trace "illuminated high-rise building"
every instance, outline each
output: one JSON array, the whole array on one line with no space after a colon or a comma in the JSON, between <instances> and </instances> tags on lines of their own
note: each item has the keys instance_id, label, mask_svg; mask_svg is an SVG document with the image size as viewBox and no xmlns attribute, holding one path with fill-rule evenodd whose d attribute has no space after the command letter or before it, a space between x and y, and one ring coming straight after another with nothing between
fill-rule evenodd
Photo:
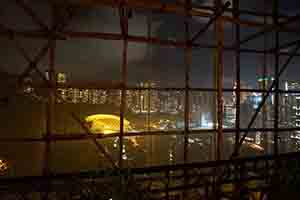
<instances>
[{"instance_id":1,"label":"illuminated high-rise building","mask_svg":"<svg viewBox=\"0 0 300 200\"><path fill-rule=\"evenodd\" d=\"M105 102L109 104L114 105L118 107L121 105L121 90L110 90L106 91L104 90L100 90L99 93L99 99L100 97L99 101L103 103Z\"/></svg>"},{"instance_id":2,"label":"illuminated high-rise building","mask_svg":"<svg viewBox=\"0 0 300 200\"><path fill-rule=\"evenodd\" d=\"M32 86L32 79L29 77L28 77L24 79L24 84L25 88L24 86L23 91L25 94L32 94L34 92L34 88Z\"/></svg>"},{"instance_id":3,"label":"illuminated high-rise building","mask_svg":"<svg viewBox=\"0 0 300 200\"><path fill-rule=\"evenodd\" d=\"M59 72L61 73L57 73L56 77L56 81L58 85L57 94L60 95L60 96L65 102L67 99L67 89L63 87L59 87L62 86L66 83L67 79L66 74L64 73ZM58 101L60 102L59 98Z\"/></svg>"},{"instance_id":4,"label":"illuminated high-rise building","mask_svg":"<svg viewBox=\"0 0 300 200\"><path fill-rule=\"evenodd\" d=\"M259 126L264 128L267 127L271 127L273 126L274 118L274 112L273 108L274 104L275 97L274 99L274 94L271 93L266 101L263 106L260 113L261 117L260 124ZM257 81L258 83L258 88L262 90L268 90L271 86L274 80L274 78L269 76L265 76L263 77L258 77ZM266 93L253 93L252 98L252 105L253 103L255 109L257 108L263 99L265 94Z\"/></svg>"},{"instance_id":5,"label":"illuminated high-rise building","mask_svg":"<svg viewBox=\"0 0 300 200\"><path fill-rule=\"evenodd\" d=\"M241 104L245 102L251 94L252 93L245 92L241 92L240 95L240 102ZM240 86L240 88L245 89L250 89L250 87L244 83L241 83ZM233 91L232 95L233 99L234 104L236 101L236 93L237 92ZM235 82L233 88L235 91L237 88L237 82Z\"/></svg>"},{"instance_id":6,"label":"illuminated high-rise building","mask_svg":"<svg viewBox=\"0 0 300 200\"><path fill-rule=\"evenodd\" d=\"M209 93L205 92L201 92L196 91L189 93L190 111L189 109L190 117L190 128L205 127L207 127L209 122L208 116L209 116L210 109L209 108L211 104L210 97ZM185 99L183 99L182 104L183 110L184 112L185 103Z\"/></svg>"},{"instance_id":7,"label":"illuminated high-rise building","mask_svg":"<svg viewBox=\"0 0 300 200\"><path fill-rule=\"evenodd\" d=\"M272 77L268 77L269 76L265 77L258 77L258 88L262 90L268 90L271 86L274 80L274 78ZM270 98L271 102L269 100L269 103L274 104L274 95L272 94L270 94L271 100Z\"/></svg>"},{"instance_id":8,"label":"illuminated high-rise building","mask_svg":"<svg viewBox=\"0 0 300 200\"><path fill-rule=\"evenodd\" d=\"M97 90L98 98L98 104L105 104L107 101L109 97L108 91L106 90L100 89L102 90Z\"/></svg>"},{"instance_id":9,"label":"illuminated high-rise building","mask_svg":"<svg viewBox=\"0 0 300 200\"><path fill-rule=\"evenodd\" d=\"M56 76L57 90L57 94L65 101L69 103L73 103L78 104L76 103L93 104L103 104L107 102L108 96L108 92L107 90L99 89L92 89L72 88L73 87L67 88L66 86L67 80L67 76L65 73L59 72ZM120 92L119 90L117 91L113 91L110 99L111 103L117 104L120 99ZM61 102L61 100L57 98L57 102ZM46 72L46 77L48 77L48 72Z\"/></svg>"},{"instance_id":10,"label":"illuminated high-rise building","mask_svg":"<svg viewBox=\"0 0 300 200\"><path fill-rule=\"evenodd\" d=\"M224 104L224 127L227 127L231 128L235 126L236 116L236 107L234 103L232 102L228 102Z\"/></svg>"},{"instance_id":11,"label":"illuminated high-rise building","mask_svg":"<svg viewBox=\"0 0 300 200\"><path fill-rule=\"evenodd\" d=\"M100 95L100 90L95 89L91 89L93 90L90 90L90 103L93 104L98 104L101 102L99 101L101 96Z\"/></svg>"},{"instance_id":12,"label":"illuminated high-rise building","mask_svg":"<svg viewBox=\"0 0 300 200\"><path fill-rule=\"evenodd\" d=\"M57 73L57 75L56 80L58 84L65 84L67 82L67 78L65 73L59 72L61 73Z\"/></svg>"},{"instance_id":13,"label":"illuminated high-rise building","mask_svg":"<svg viewBox=\"0 0 300 200\"><path fill-rule=\"evenodd\" d=\"M138 99L138 94L139 94L138 90L127 90L126 95L126 105L128 110L133 112L135 113L139 113L140 108L139 110Z\"/></svg>"},{"instance_id":14,"label":"illuminated high-rise building","mask_svg":"<svg viewBox=\"0 0 300 200\"><path fill-rule=\"evenodd\" d=\"M76 88L73 88L71 95L73 96L71 96L72 102L73 103L80 103L80 97L81 93L80 95L80 89Z\"/></svg>"},{"instance_id":15,"label":"illuminated high-rise building","mask_svg":"<svg viewBox=\"0 0 300 200\"><path fill-rule=\"evenodd\" d=\"M254 127L261 128L265 128L274 127L274 99L275 101L274 93L270 93L269 96L264 103L261 108L258 117L257 115L257 119L254 124ZM262 143L262 144L267 152L272 150L272 146L273 140L274 138L272 134L262 134L259 130L251 135L255 142L258 144ZM259 75L257 79L258 89L265 91L269 90L272 85L274 78L270 76L266 75ZM261 92L257 93L252 93L251 98L250 96L251 106L252 106L254 111L259 107L263 100L265 95L266 95L266 92Z\"/></svg>"},{"instance_id":16,"label":"illuminated high-rise building","mask_svg":"<svg viewBox=\"0 0 300 200\"><path fill-rule=\"evenodd\" d=\"M158 112L159 108L159 98L158 91L154 91L147 88L153 88L157 85L155 83L151 82L143 82L138 84L138 87L145 88L145 90L139 90L134 93L133 94L132 100L136 101L134 104L138 105L134 108L135 112L144 113L148 113L148 112L152 113L154 112ZM132 107L134 107L133 104Z\"/></svg>"},{"instance_id":17,"label":"illuminated high-rise building","mask_svg":"<svg viewBox=\"0 0 300 200\"><path fill-rule=\"evenodd\" d=\"M286 112L286 116L288 120L288 124L286 124L290 127L300 127L300 94L298 93L289 93L284 96L284 104L285 104L287 108ZM284 84L285 90L287 91L298 90L299 92L300 88L300 81L285 81Z\"/></svg>"},{"instance_id":18,"label":"illuminated high-rise building","mask_svg":"<svg viewBox=\"0 0 300 200\"><path fill-rule=\"evenodd\" d=\"M288 92L283 95L281 95L281 99L280 106L281 104L280 115L280 123L281 127L298 128L300 127L300 94L296 92L294 93L291 91L299 91L300 89L300 81L295 80L297 81L285 80L287 81L282 81L283 85L285 91ZM286 143L285 147L288 151L296 149L299 150L299 142L300 134L299 130L294 132L290 132L281 137L280 139Z\"/></svg>"},{"instance_id":19,"label":"illuminated high-rise building","mask_svg":"<svg viewBox=\"0 0 300 200\"><path fill-rule=\"evenodd\" d=\"M81 103L90 103L90 101L88 100L90 100L89 96L90 98L89 92L90 94L90 90L88 89L82 89L81 92L82 96L81 94Z\"/></svg>"}]
</instances>

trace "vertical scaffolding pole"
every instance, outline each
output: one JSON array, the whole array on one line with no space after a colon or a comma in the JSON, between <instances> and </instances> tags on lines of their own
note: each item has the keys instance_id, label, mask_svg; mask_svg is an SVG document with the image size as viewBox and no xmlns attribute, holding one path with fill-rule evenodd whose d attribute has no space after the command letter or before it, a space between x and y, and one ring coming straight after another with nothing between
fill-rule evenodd
<instances>
[{"instance_id":1,"label":"vertical scaffolding pole","mask_svg":"<svg viewBox=\"0 0 300 200\"><path fill-rule=\"evenodd\" d=\"M125 6L121 6L120 9L120 24L122 32L123 38L123 43L122 64L122 86L121 95L120 116L120 126L119 145L120 145L119 150L120 148L119 155L119 167L123 169L123 145L124 125L124 119L126 104L126 98L127 78L127 60L128 42L127 38L128 32L128 21L127 10Z\"/></svg>"},{"instance_id":2,"label":"vertical scaffolding pole","mask_svg":"<svg viewBox=\"0 0 300 200\"><path fill-rule=\"evenodd\" d=\"M189 120L190 110L190 98L189 91L190 85L189 87L190 77L190 71L192 55L192 48L190 40L190 36L189 23L190 17L189 12L191 5L191 0L186 0L185 2L185 6L186 14L184 22L185 30L185 39L186 43L184 55L185 57L185 96L184 117L184 163L188 163L188 148L189 128L189 124L190 118ZM184 169L184 185L186 186L188 183L188 171ZM186 189L183 192L183 199L187 199Z\"/></svg>"},{"instance_id":3,"label":"vertical scaffolding pole","mask_svg":"<svg viewBox=\"0 0 300 200\"><path fill-rule=\"evenodd\" d=\"M240 82L241 84L240 75L240 26L241 25L237 24L235 26L235 42L237 45L235 51L235 57L236 77L236 86L235 90L236 102L235 125L236 130L235 135L235 145L234 149L236 149L239 143L240 139L240 99L241 93L240 88L241 90ZM235 19L239 21L240 16L239 11L239 4L240 6L239 0L234 0L233 4L234 14L233 14ZM235 192L234 199L240 199L240 184L236 183L234 188ZM235 167L235 181L239 180L238 166L236 164ZM235 152L238 154L233 156L238 156L239 152Z\"/></svg>"},{"instance_id":4,"label":"vertical scaffolding pole","mask_svg":"<svg viewBox=\"0 0 300 200\"><path fill-rule=\"evenodd\" d=\"M236 96L236 113L235 118L236 116L235 125L236 129L235 138L235 148L236 148L239 142L240 138L240 94L241 96L240 89L241 89L240 82L241 84L240 75L240 44L239 46L240 40L240 26L241 25L237 24L235 26L235 43L239 45L236 46L235 52L235 56L236 76L236 88L235 92ZM234 0L234 16L236 20L239 20L240 15L239 14L239 0Z\"/></svg>"},{"instance_id":5,"label":"vertical scaffolding pole","mask_svg":"<svg viewBox=\"0 0 300 200\"><path fill-rule=\"evenodd\" d=\"M147 97L147 119L146 124L147 122L147 129L146 127L147 132L150 132L151 131L150 124L150 119L151 115L150 111L151 103L150 104L151 99L150 94L151 96L151 89L149 89L148 91L147 89L147 94L146 99ZM153 162L153 152L154 152L153 148L154 138L156 136L151 136L153 135L149 136L150 138L150 160L151 160L149 164L151 165ZM151 87L150 85L147 87ZM150 84L150 83L151 82L147 83Z\"/></svg>"},{"instance_id":6,"label":"vertical scaffolding pole","mask_svg":"<svg viewBox=\"0 0 300 200\"><path fill-rule=\"evenodd\" d=\"M147 155L147 157L149 156L150 160L149 164L151 165L152 164L154 159L153 160L153 156L154 148L153 150L154 137L156 137L151 135L150 137L149 144L150 142L149 146L150 152L149 150L149 155ZM150 38L151 38L152 32L152 13L151 10L149 16L147 16L147 37ZM149 88L148 95L148 105L147 122L147 131L149 132L151 131L150 126L150 105L151 107L150 100L151 100L150 97L151 91ZM148 52L150 59L151 67L152 69L152 48L151 43L147 43L146 45L147 45Z\"/></svg>"},{"instance_id":7,"label":"vertical scaffolding pole","mask_svg":"<svg viewBox=\"0 0 300 200\"><path fill-rule=\"evenodd\" d=\"M122 32L123 40L122 64L121 70L122 78L121 98L120 109L120 125L119 146L119 167L121 170L124 166L123 159L123 149L124 141L123 143L124 137L124 118L126 106L126 100L127 78L127 62L128 40L128 16L127 9L125 3L126 2L122 2L119 8L120 22L120 27ZM127 199L126 191L128 191L128 187L124 187L126 182L125 178L121 173L119 179L120 192L121 196L125 199Z\"/></svg>"},{"instance_id":8,"label":"vertical scaffolding pole","mask_svg":"<svg viewBox=\"0 0 300 200\"><path fill-rule=\"evenodd\" d=\"M275 77L278 77L279 80L277 82L276 80L275 89L275 95L274 104L275 108L274 119L274 153L277 157L278 153L278 137L279 117L279 81L280 81L279 74L279 32L276 28L275 37ZM278 25L279 21L278 20L278 12L279 4L278 0L273 0L273 23L276 25Z\"/></svg>"},{"instance_id":9,"label":"vertical scaffolding pole","mask_svg":"<svg viewBox=\"0 0 300 200\"><path fill-rule=\"evenodd\" d=\"M54 73L55 75L54 68L54 63L55 45L53 41L49 50L49 70L48 74L49 80L51 86L52 87L48 88L48 95L49 95L47 104L47 108L46 127L46 150L45 154L44 173L45 175L49 174L50 171L49 170L50 144L50 138L52 130L53 125L54 109L55 100L54 82Z\"/></svg>"},{"instance_id":10,"label":"vertical scaffolding pole","mask_svg":"<svg viewBox=\"0 0 300 200\"><path fill-rule=\"evenodd\" d=\"M43 175L46 176L50 174L50 160L51 146L51 142L50 138L52 133L54 115L55 97L56 96L55 92L55 39L51 36L49 36L49 42L50 42L48 58L49 58L48 76L49 86L51 86L47 88L48 96L47 106L46 111L47 116L46 117L46 126L45 153L44 158ZM42 196L42 199L45 200L49 199L49 195L50 187L51 183L48 183L47 189L46 193ZM52 25L52 30L55 25L55 11L54 7L51 7L52 15Z\"/></svg>"},{"instance_id":11,"label":"vertical scaffolding pole","mask_svg":"<svg viewBox=\"0 0 300 200\"><path fill-rule=\"evenodd\" d=\"M274 91L275 89L274 110L275 108L274 115L274 145L275 165L275 172L273 182L274 187L275 185L275 189L279 188L280 180L279 176L279 172L278 170L280 166L280 162L278 158L279 150L278 143L279 135L278 137L279 119L279 85L280 81L279 68L279 31L277 28L275 31L275 55L274 53L275 59L275 64L274 62L275 68L275 77L279 79L276 81ZM273 0L273 21L274 25L278 25L279 23L278 19L279 5L279 1L277 0Z\"/></svg>"},{"instance_id":12,"label":"vertical scaffolding pole","mask_svg":"<svg viewBox=\"0 0 300 200\"><path fill-rule=\"evenodd\" d=\"M55 83L56 85L55 70L55 51L56 41L54 38L50 38L49 57L49 62L48 75L50 86L48 89L48 98L47 107L46 128L46 140L45 155L44 160L45 158L44 167L44 175L48 175L50 172L50 162L49 164L50 159L51 143L50 139L52 131L54 117L55 95L56 90ZM55 15L55 7L51 7L52 15L52 22L51 26L52 30L54 28L56 24Z\"/></svg>"},{"instance_id":13,"label":"vertical scaffolding pole","mask_svg":"<svg viewBox=\"0 0 300 200\"><path fill-rule=\"evenodd\" d=\"M223 56L224 36L223 32L224 34L223 20L219 17L216 21L216 27L215 27L217 43L216 58L216 69L217 89L217 140L216 159L218 160L222 159L223 139L223 87ZM222 8L222 1L220 0L215 0L215 3L217 10Z\"/></svg>"},{"instance_id":14,"label":"vertical scaffolding pole","mask_svg":"<svg viewBox=\"0 0 300 200\"><path fill-rule=\"evenodd\" d=\"M267 90L267 86L268 87L265 80L266 80L267 76L267 55L265 51L263 54L263 88L263 90ZM265 104L262 109L262 128L266 128L267 116L267 107ZM265 134L264 132L263 139L264 137L263 144L264 148L268 150L268 134ZM267 40L266 33L264 33L264 51L267 47ZM267 18L268 17L264 16L264 25L268 24L267 23ZM264 11L266 8L266 3L267 2L263 1ZM265 91L262 95L262 97L266 95Z\"/></svg>"},{"instance_id":15,"label":"vertical scaffolding pole","mask_svg":"<svg viewBox=\"0 0 300 200\"><path fill-rule=\"evenodd\" d=\"M214 72L215 78L214 76L215 82L215 87L217 90L217 94L216 98L217 102L216 109L217 113L215 121L217 121L216 125L217 131L217 133L215 139L216 150L215 155L215 159L218 160L222 159L223 141L223 93L222 95L223 89L223 44L224 40L223 31L223 22L221 18L220 17L216 20L215 25L215 35L217 44L216 45L217 47L215 51L214 69L215 73ZM220 168L215 168L214 170L214 174L215 174L213 182L214 182L213 187L214 195L216 199L220 199L220 187L218 179L221 172ZM215 12L217 12L217 10L221 9L222 5L222 0L214 0L215 8L216 8Z\"/></svg>"}]
</instances>

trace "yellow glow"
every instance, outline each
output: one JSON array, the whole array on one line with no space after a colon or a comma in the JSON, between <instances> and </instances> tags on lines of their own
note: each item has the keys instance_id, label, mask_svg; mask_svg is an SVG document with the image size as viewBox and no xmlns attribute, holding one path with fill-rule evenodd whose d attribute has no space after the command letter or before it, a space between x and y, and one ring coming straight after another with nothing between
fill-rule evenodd
<instances>
[{"instance_id":1,"label":"yellow glow","mask_svg":"<svg viewBox=\"0 0 300 200\"><path fill-rule=\"evenodd\" d=\"M0 159L0 174L2 174L6 172L8 170L9 166L7 161L2 159Z\"/></svg>"},{"instance_id":2,"label":"yellow glow","mask_svg":"<svg viewBox=\"0 0 300 200\"><path fill-rule=\"evenodd\" d=\"M87 123L91 132L91 133L98 134L102 134L107 135L117 133L121 132L120 131L120 117L114 115L100 114L95 114L97 115L92 115L85 118L85 120ZM130 122L124 118L124 131L127 132L133 131L133 130L130 125ZM135 147L139 145L136 139L136 137L130 137L130 140Z\"/></svg>"},{"instance_id":3,"label":"yellow glow","mask_svg":"<svg viewBox=\"0 0 300 200\"><path fill-rule=\"evenodd\" d=\"M132 136L131 141L136 148L138 145L139 145L135 137L133 137Z\"/></svg>"},{"instance_id":4,"label":"yellow glow","mask_svg":"<svg viewBox=\"0 0 300 200\"><path fill-rule=\"evenodd\" d=\"M261 151L264 151L264 148L254 143L249 143L249 146L254 149Z\"/></svg>"},{"instance_id":5,"label":"yellow glow","mask_svg":"<svg viewBox=\"0 0 300 200\"><path fill-rule=\"evenodd\" d=\"M103 134L107 135L105 134L111 134L116 133L114 131L110 130L105 130L104 129Z\"/></svg>"},{"instance_id":6,"label":"yellow glow","mask_svg":"<svg viewBox=\"0 0 300 200\"><path fill-rule=\"evenodd\" d=\"M114 115L100 114L95 114L97 115L92 115L85 118L85 120L89 125L90 131L93 133L98 134L96 133L111 134L120 132L120 117ZM124 118L124 128L125 132L132 130L131 125L130 127L130 122Z\"/></svg>"},{"instance_id":7,"label":"yellow glow","mask_svg":"<svg viewBox=\"0 0 300 200\"><path fill-rule=\"evenodd\" d=\"M222 191L225 192L232 192L233 190L233 185L231 184L223 184L222 187Z\"/></svg>"},{"instance_id":8,"label":"yellow glow","mask_svg":"<svg viewBox=\"0 0 300 200\"><path fill-rule=\"evenodd\" d=\"M92 121L96 120L109 119L116 120L120 121L120 117L116 116L116 115L100 114L96 114L94 115L93 115L86 117L86 121ZM124 118L124 124L129 124L129 121Z\"/></svg>"}]
</instances>

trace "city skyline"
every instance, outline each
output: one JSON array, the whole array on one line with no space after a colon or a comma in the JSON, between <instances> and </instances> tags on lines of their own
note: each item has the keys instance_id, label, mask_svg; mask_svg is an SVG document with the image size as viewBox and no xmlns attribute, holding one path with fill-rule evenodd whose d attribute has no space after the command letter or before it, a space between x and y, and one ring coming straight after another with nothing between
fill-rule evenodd
<instances>
[{"instance_id":1,"label":"city skyline","mask_svg":"<svg viewBox=\"0 0 300 200\"><path fill-rule=\"evenodd\" d=\"M1 188L0 199L66 200L71 199L141 200L146 199L186 200L203 199L208 200L233 199L272 200L299 196L300 126L300 59L299 20L300 4L295 0L286 1L274 0L133 0L124 1L105 0L4 0L0 8L0 90L0 134L0 182ZM277 194L284 191L284 198Z\"/></svg>"},{"instance_id":2,"label":"city skyline","mask_svg":"<svg viewBox=\"0 0 300 200\"><path fill-rule=\"evenodd\" d=\"M136 114L145 114L162 113L179 114L183 115L185 104L184 94L180 91L157 91L155 89L160 87L158 82L145 81L137 84L136 87L142 89L129 89L126 93L126 105L127 109ZM121 103L121 90L73 88L69 86L65 87L64 85L68 85L69 78L66 73L58 72L56 75L57 89L57 93L61 98L56 98L58 103L91 104L113 104L118 107ZM201 124L201 120L206 122L201 126L208 128L213 126L213 93L209 92L190 92L190 103L191 123L196 120L196 124ZM289 94L281 95L280 102L287 108L282 108L286 114L283 114L284 119L283 124L290 120L295 128L300 126L296 121L298 121L289 117L290 112L295 112L298 108L298 93L291 93ZM232 94L224 97L224 117L225 127L234 127L235 122L236 102L235 84L233 88ZM257 109L263 98L264 92L249 92L240 95L241 105L248 105L251 107L247 108L245 107L247 114L243 113L245 115L251 115L249 108L253 112ZM258 88L264 90L268 89L275 78L270 77L262 78L260 75L257 79ZM300 89L300 81L285 81L281 81L285 91L296 91ZM274 114L270 106L274 105L274 95L271 95L270 99L266 104L264 112L266 116L265 120L271 119ZM27 79L29 86L24 88L24 94L34 94L34 89L30 85L31 81ZM196 118L194 112L199 114ZM252 89L246 86L244 87L251 90ZM272 125L262 125L267 127ZM153 88L155 90L148 89L146 88ZM46 77L48 77L47 72L46 73ZM247 124L247 119L245 123Z\"/></svg>"}]
</instances>

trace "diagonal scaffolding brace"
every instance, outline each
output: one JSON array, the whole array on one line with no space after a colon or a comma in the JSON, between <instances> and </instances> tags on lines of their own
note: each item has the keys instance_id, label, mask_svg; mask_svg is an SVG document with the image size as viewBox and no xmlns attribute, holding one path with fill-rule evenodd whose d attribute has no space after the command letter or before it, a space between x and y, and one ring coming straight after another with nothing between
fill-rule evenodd
<instances>
[{"instance_id":1,"label":"diagonal scaffolding brace","mask_svg":"<svg viewBox=\"0 0 300 200\"><path fill-rule=\"evenodd\" d=\"M289 42L281 45L278 47L278 50L279 52L277 52L277 54L280 53L280 50L281 51L285 49L287 49L296 45L300 42L300 40L296 40L296 41ZM272 48L272 49L267 50L267 52L272 53L274 53L276 50L276 48Z\"/></svg>"},{"instance_id":2,"label":"diagonal scaffolding brace","mask_svg":"<svg viewBox=\"0 0 300 200\"><path fill-rule=\"evenodd\" d=\"M274 87L279 81L280 76L282 75L292 60L294 56L289 56L289 57L281 68L271 85L266 93L263 98L261 102L257 108L249 123L247 127L247 129L250 129L259 113L266 101L269 96L273 90ZM248 134L249 131L245 131L245 132L241 139L237 145L231 157L233 157L237 156L240 148ZM296 53L300 48L300 41L297 45L297 46L293 51L293 53Z\"/></svg>"},{"instance_id":3,"label":"diagonal scaffolding brace","mask_svg":"<svg viewBox=\"0 0 300 200\"><path fill-rule=\"evenodd\" d=\"M263 30L256 33L252 34L239 42L239 45L240 45L244 44L265 34L266 33L273 31L279 31L283 28L292 23L296 22L300 20L300 14L297 14L297 15L287 18L287 20L283 22L280 22L276 25L269 26L264 29ZM236 44L232 47L235 48L238 44Z\"/></svg>"},{"instance_id":4,"label":"diagonal scaffolding brace","mask_svg":"<svg viewBox=\"0 0 300 200\"><path fill-rule=\"evenodd\" d=\"M115 163L110 155L106 151L100 143L98 142L96 137L87 137L89 138L94 142L98 150L109 160L113 167L117 168L117 167L116 163ZM85 132L87 136L91 136L92 134L87 126L81 120L75 113L71 112L70 114L75 121L79 123L82 128ZM35 70L42 79L48 86L50 88L52 87L51 83L39 69L35 66L34 65L33 70ZM55 97L61 101L64 102L65 100L60 96L56 94L55 93ZM46 138L47 140L47 135ZM49 137L51 137L50 135Z\"/></svg>"},{"instance_id":5,"label":"diagonal scaffolding brace","mask_svg":"<svg viewBox=\"0 0 300 200\"><path fill-rule=\"evenodd\" d=\"M33 10L31 7L26 4L24 0L15 0L16 4L20 6L26 13L27 15L31 17L32 21L37 25L43 30L47 32L50 32L50 29L49 28L40 18Z\"/></svg>"},{"instance_id":6,"label":"diagonal scaffolding brace","mask_svg":"<svg viewBox=\"0 0 300 200\"><path fill-rule=\"evenodd\" d=\"M231 4L228 0L223 6L222 8L217 11L215 15L209 19L209 21L205 24L203 28L192 37L191 42L192 43L194 43L202 34L206 32L211 25L220 17Z\"/></svg>"}]
</instances>

